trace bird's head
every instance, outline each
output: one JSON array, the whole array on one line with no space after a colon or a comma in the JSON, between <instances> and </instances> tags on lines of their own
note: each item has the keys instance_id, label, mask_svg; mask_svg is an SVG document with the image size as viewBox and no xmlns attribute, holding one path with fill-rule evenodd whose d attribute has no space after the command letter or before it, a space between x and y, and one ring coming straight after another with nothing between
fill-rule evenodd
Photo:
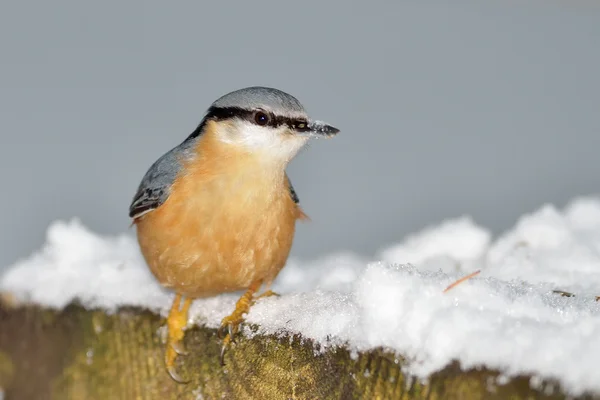
<instances>
[{"instance_id":1,"label":"bird's head","mask_svg":"<svg viewBox=\"0 0 600 400\"><path fill-rule=\"evenodd\" d=\"M226 94L215 101L208 110L203 120L196 130L188 139L200 136L207 127L212 124L211 128L218 139L224 143L245 151L254 152L265 158L286 163L292 159L311 137L328 137L337 134L339 130L325 123L310 119L300 102L294 97L280 90L264 87L249 87Z\"/></svg>"}]
</instances>

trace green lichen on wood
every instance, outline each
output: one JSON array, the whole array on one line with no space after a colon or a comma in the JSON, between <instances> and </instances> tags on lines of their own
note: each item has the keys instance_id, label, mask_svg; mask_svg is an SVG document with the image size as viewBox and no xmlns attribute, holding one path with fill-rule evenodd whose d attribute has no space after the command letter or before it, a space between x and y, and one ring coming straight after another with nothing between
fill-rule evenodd
<instances>
[{"instance_id":1,"label":"green lichen on wood","mask_svg":"<svg viewBox=\"0 0 600 400\"><path fill-rule=\"evenodd\" d=\"M0 351L0 390L3 390L3 388L7 388L11 383L14 377L14 366L9 356L5 352Z\"/></svg>"},{"instance_id":2,"label":"green lichen on wood","mask_svg":"<svg viewBox=\"0 0 600 400\"><path fill-rule=\"evenodd\" d=\"M184 385L173 382L163 368L163 345L160 339L161 318L149 311L126 308L112 315L98 310L92 311L73 305L61 311L44 310L33 306L16 307L0 306L0 383L6 391L6 399L194 399L201 394L203 399L433 399L560 399L565 397L554 383L543 383L534 388L530 387L530 378L525 376L513 378L504 385L497 384L498 373L486 369L462 371L456 362L430 377L426 383L406 376L400 368L407 362L400 357L380 349L352 356L346 349L340 348L317 352L313 343L296 335L282 337L266 336L240 337L227 354L225 368L219 364L220 344L215 330L202 327L193 327L186 332L185 343L191 355L178 358L178 371L191 382ZM590 395L582 398L599 398Z\"/></svg>"}]
</instances>

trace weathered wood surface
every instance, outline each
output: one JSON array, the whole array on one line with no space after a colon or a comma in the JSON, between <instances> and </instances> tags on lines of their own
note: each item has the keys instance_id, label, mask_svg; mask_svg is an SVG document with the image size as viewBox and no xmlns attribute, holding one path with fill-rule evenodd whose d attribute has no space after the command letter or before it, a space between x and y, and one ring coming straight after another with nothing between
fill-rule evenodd
<instances>
[{"instance_id":1,"label":"weathered wood surface","mask_svg":"<svg viewBox=\"0 0 600 400\"><path fill-rule=\"evenodd\" d=\"M219 343L215 330L199 327L188 330L184 339L191 355L179 358L179 372L192 381L184 385L173 382L163 368L163 348L158 331L163 322L160 317L148 311L128 308L110 316L101 310L88 311L74 304L62 311L45 310L34 306L13 307L0 303L0 386L5 392L5 400L51 399L269 399L565 399L557 385L544 383L531 387L529 377L517 377L502 385L496 383L497 373L486 369L462 371L456 363L433 375L426 384L406 377L401 371L402 359L379 349L353 357L346 349L330 350L321 354L316 353L312 343L296 336L280 338L257 335L251 339L240 337L237 343L227 354L225 368L219 364Z\"/></svg>"}]
</instances>

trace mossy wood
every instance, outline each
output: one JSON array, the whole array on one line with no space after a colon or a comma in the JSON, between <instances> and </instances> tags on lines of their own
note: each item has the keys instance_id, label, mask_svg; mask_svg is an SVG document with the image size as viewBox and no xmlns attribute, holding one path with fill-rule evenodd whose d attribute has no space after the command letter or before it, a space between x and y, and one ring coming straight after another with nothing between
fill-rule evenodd
<instances>
[{"instance_id":1,"label":"mossy wood","mask_svg":"<svg viewBox=\"0 0 600 400\"><path fill-rule=\"evenodd\" d=\"M435 374L425 384L406 376L401 370L404 359L382 350L375 350L352 357L348 350L340 348L317 353L312 342L297 336L278 337L268 336L240 337L226 355L226 367L219 364L220 343L215 330L199 327L188 329L184 341L191 354L178 359L178 371L191 381L185 385L174 383L163 369L163 347L158 332L163 322L160 317L146 310L125 308L111 315L99 310L87 310L74 304L59 312L33 306L15 307L0 303L0 387L5 391L5 400L52 399L277 399L511 399L565 398L559 387L551 382L543 382L532 388L528 376L515 377L502 385L496 384L497 372L484 369L464 371L455 363ZM589 395L584 398L600 398Z\"/></svg>"}]
</instances>

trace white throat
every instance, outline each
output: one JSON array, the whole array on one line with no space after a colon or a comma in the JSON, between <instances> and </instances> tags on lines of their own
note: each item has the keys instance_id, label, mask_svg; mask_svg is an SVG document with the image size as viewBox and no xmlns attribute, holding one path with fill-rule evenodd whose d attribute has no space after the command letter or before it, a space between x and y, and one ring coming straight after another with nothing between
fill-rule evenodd
<instances>
[{"instance_id":1,"label":"white throat","mask_svg":"<svg viewBox=\"0 0 600 400\"><path fill-rule=\"evenodd\" d=\"M286 125L276 128L265 126L259 126L250 122L241 120L233 120L218 124L216 131L217 136L222 142L243 148L248 151L255 152L261 157L268 161L287 164L308 141L308 136L303 136L290 132Z\"/></svg>"}]
</instances>

